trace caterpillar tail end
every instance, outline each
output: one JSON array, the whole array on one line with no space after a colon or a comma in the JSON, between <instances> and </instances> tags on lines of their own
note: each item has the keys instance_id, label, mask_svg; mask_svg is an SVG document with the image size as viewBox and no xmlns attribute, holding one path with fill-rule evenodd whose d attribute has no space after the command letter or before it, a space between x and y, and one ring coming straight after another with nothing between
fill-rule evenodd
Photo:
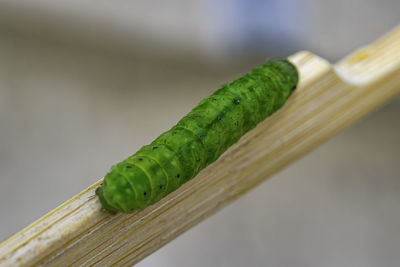
<instances>
[{"instance_id":1,"label":"caterpillar tail end","mask_svg":"<svg viewBox=\"0 0 400 267\"><path fill-rule=\"evenodd\" d=\"M96 190L95 192L98 196L100 200L100 202L103 208L108 211L108 212L112 214L115 214L119 211L113 207L109 205L105 198L103 194L103 187L101 186L99 186Z\"/></svg>"},{"instance_id":2,"label":"caterpillar tail end","mask_svg":"<svg viewBox=\"0 0 400 267\"><path fill-rule=\"evenodd\" d=\"M297 69L295 65L287 59L284 59L286 60L282 60L287 64L288 67L286 68L287 74L288 72L288 77L291 77L292 81L292 82L294 85L291 90L291 93L296 90L299 80L299 74Z\"/></svg>"}]
</instances>

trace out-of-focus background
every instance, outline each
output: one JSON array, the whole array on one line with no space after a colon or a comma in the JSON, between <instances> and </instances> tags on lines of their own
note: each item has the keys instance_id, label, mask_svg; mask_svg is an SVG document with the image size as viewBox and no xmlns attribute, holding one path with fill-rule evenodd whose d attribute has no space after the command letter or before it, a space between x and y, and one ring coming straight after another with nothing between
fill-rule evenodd
<instances>
[{"instance_id":1,"label":"out-of-focus background","mask_svg":"<svg viewBox=\"0 0 400 267\"><path fill-rule=\"evenodd\" d=\"M358 47L369 43L400 23L400 0L349 0L213 1L209 0L129 1L36 0L24 1L2 0L0 7L0 239L4 239L101 178L113 164L123 159L173 125L199 101L223 84L270 58L285 57L304 48L334 62ZM388 105L359 122L260 186L144 260L139 266L399 266L400 255L400 101L398 97Z\"/></svg>"}]
</instances>

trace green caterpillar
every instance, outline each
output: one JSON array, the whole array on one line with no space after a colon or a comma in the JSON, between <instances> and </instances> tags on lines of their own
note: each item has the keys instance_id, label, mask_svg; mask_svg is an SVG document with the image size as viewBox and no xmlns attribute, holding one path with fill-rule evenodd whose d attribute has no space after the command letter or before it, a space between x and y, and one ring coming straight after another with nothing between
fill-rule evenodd
<instances>
[{"instance_id":1,"label":"green caterpillar","mask_svg":"<svg viewBox=\"0 0 400 267\"><path fill-rule=\"evenodd\" d=\"M210 96L202 100L195 108L168 131L162 134L150 144L142 147L138 152L112 167L111 171L105 176L103 184L96 191L103 207L111 213L121 211L128 213L142 209L156 202L198 174L201 170L214 161L243 135L282 106L296 87L298 80L298 73L296 67L287 60L274 60L255 68L249 73L228 84L224 85Z\"/></svg>"}]
</instances>

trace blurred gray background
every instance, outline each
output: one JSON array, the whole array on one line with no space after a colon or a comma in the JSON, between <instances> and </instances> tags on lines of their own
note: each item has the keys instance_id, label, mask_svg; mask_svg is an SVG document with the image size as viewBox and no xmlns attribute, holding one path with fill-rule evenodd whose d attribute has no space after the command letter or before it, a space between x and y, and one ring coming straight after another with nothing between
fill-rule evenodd
<instances>
[{"instance_id":1,"label":"blurred gray background","mask_svg":"<svg viewBox=\"0 0 400 267\"><path fill-rule=\"evenodd\" d=\"M0 239L4 239L103 177L111 165L125 158L166 130L203 98L223 84L270 58L285 57L304 48L334 62L358 47L369 43L400 23L400 0L354 0L320 1L314 0L252 1L189 1L185 0L129 1L36 0L24 1L2 0L0 7ZM398 97L388 105L354 125L243 197L181 236L137 265L139 266L399 266L400 258L400 102Z\"/></svg>"}]
</instances>

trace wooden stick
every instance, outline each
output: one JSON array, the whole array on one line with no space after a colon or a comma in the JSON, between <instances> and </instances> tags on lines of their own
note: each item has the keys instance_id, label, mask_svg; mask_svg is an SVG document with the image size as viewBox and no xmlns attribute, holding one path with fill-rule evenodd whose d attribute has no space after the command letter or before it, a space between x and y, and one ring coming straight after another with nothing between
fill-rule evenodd
<instances>
[{"instance_id":1,"label":"wooden stick","mask_svg":"<svg viewBox=\"0 0 400 267\"><path fill-rule=\"evenodd\" d=\"M2 243L0 247L0 265L7 266L55 265L59 266L80 265L124 265L136 263L196 224L314 148L344 128L381 105L400 92L400 26L388 35L373 44L358 51L333 66L326 61L308 52L300 52L290 57L291 61L297 65L301 79L298 88L281 110L260 124L226 152L221 158L204 170L195 178L157 203L141 211L128 215L120 213L113 216L102 210L94 191L101 181L95 184Z\"/></svg>"}]
</instances>

